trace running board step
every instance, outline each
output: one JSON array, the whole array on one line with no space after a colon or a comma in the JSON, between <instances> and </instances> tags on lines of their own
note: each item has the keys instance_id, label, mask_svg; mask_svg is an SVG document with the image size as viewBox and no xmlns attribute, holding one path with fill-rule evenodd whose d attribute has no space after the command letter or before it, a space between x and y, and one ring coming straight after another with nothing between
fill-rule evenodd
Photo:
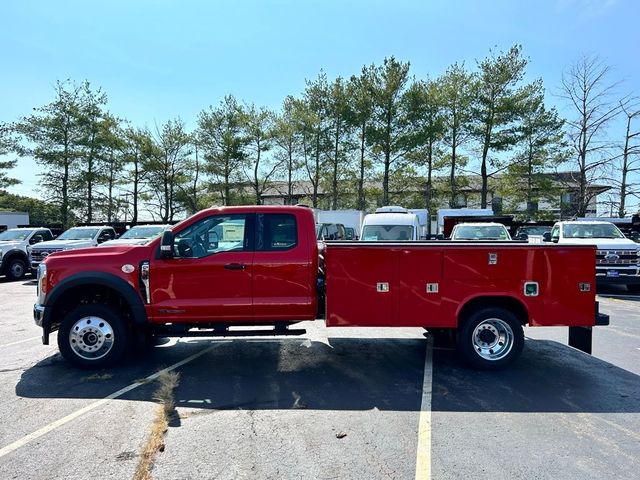
<instances>
[{"instance_id":1,"label":"running board step","mask_svg":"<svg viewBox=\"0 0 640 480\"><path fill-rule=\"evenodd\" d=\"M279 329L274 329L238 330L220 329L202 330L204 329L188 330L164 329L154 329L153 334L160 337L164 336L179 337L249 337L272 336L298 336L306 334L306 329Z\"/></svg>"}]
</instances>

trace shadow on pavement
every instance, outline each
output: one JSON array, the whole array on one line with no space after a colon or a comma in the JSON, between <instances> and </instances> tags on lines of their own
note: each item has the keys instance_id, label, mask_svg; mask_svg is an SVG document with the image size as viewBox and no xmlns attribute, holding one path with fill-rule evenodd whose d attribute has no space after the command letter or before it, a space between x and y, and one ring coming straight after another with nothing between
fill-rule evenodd
<instances>
[{"instance_id":1,"label":"shadow on pavement","mask_svg":"<svg viewBox=\"0 0 640 480\"><path fill-rule=\"evenodd\" d=\"M57 355L44 360L25 371L16 387L16 394L24 397L47 398L102 398L131 383L214 344L209 352L180 368L180 383L175 392L177 406L207 409L291 409L419 411L421 406L425 344L422 339L378 339L332 338L329 345L298 338L220 341L203 340L152 349L144 358L135 359L130 366L99 372L82 371L69 366ZM634 374L555 342L547 341L527 341L523 356L509 369L497 372L481 372L468 369L460 364L455 352L437 349L434 353L432 411L574 412L640 412L640 377ZM122 399L149 401L156 386L150 384L127 393Z\"/></svg>"},{"instance_id":2,"label":"shadow on pavement","mask_svg":"<svg viewBox=\"0 0 640 480\"><path fill-rule=\"evenodd\" d=\"M586 412L635 413L640 412L640 376L557 342L545 340L527 340L521 358L506 370L497 372L474 371L461 368L454 352L438 351L434 352L434 365L432 411L488 412L560 412L573 413Z\"/></svg>"}]
</instances>

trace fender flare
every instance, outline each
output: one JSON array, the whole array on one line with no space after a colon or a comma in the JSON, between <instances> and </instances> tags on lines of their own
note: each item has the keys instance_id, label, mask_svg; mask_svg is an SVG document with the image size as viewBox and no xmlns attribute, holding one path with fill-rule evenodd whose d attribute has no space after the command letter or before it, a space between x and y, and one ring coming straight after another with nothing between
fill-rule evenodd
<instances>
[{"instance_id":1,"label":"fender flare","mask_svg":"<svg viewBox=\"0 0 640 480\"><path fill-rule=\"evenodd\" d=\"M63 279L55 286L47 296L42 326L47 331L51 331L52 324L57 323L55 318L56 302L69 290L76 287L86 285L95 285L107 287L115 291L123 297L130 307L133 317L134 324L139 327L147 324L148 320L145 308L141 298L137 291L127 282L116 275L103 272L83 272Z\"/></svg>"}]
</instances>

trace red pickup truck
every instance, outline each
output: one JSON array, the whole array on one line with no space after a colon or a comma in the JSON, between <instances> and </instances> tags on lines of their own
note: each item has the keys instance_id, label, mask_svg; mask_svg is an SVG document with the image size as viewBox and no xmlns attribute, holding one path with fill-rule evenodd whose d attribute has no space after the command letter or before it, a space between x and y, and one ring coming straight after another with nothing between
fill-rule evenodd
<instances>
[{"instance_id":1,"label":"red pickup truck","mask_svg":"<svg viewBox=\"0 0 640 480\"><path fill-rule=\"evenodd\" d=\"M34 306L35 323L43 328L43 343L48 344L49 334L57 329L59 350L73 364L85 367L103 367L117 362L130 347L138 347L155 336L295 335L305 332L290 325L324 316L327 327L420 327L439 332L455 332L460 353L473 367L493 369L505 366L519 355L524 345L523 326L570 326L570 342L589 350L592 325L608 325L608 317L598 313L595 298L595 248L511 242L465 243L433 242L341 242L317 243L312 211L305 207L244 206L206 209L185 220L145 246L119 246L54 253L38 267L38 301ZM247 331L246 326L263 327Z\"/></svg>"}]
</instances>

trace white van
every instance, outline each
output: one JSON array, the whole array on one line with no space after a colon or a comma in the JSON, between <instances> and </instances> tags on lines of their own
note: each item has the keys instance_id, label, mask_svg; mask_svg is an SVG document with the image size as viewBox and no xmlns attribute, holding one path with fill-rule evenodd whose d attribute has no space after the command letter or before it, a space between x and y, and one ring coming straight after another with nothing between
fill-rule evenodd
<instances>
[{"instance_id":1,"label":"white van","mask_svg":"<svg viewBox=\"0 0 640 480\"><path fill-rule=\"evenodd\" d=\"M421 239L421 234L422 228L417 214L411 213L405 208L397 206L385 206L377 209L375 213L366 215L363 222L360 239L366 241L416 241Z\"/></svg>"}]
</instances>

